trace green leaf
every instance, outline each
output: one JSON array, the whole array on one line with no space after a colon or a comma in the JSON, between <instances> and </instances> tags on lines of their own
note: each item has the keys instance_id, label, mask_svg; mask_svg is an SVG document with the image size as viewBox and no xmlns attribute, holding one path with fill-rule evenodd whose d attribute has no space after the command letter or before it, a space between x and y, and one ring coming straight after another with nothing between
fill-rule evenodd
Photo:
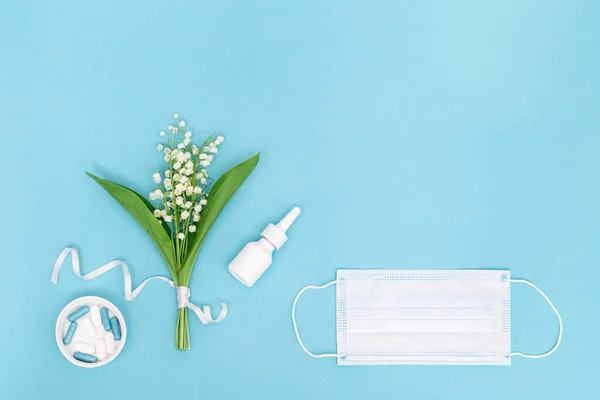
<instances>
[{"instance_id":1,"label":"green leaf","mask_svg":"<svg viewBox=\"0 0 600 400\"><path fill-rule=\"evenodd\" d=\"M108 180L102 179L88 172L85 173L96 181L134 217L150 237L155 244L165 261L170 272L174 279L178 279L173 243L168 226L161 224L153 214L154 207L138 193L124 186Z\"/></svg>"},{"instance_id":2,"label":"green leaf","mask_svg":"<svg viewBox=\"0 0 600 400\"><path fill-rule=\"evenodd\" d=\"M115 183L117 185L123 188L132 192L140 198L144 203L150 212L153 214L155 210L155 208L145 197L138 193L122 185ZM172 240L172 232L170 228L167 223L163 220L162 219L162 224L163 228ZM86 172L87 174L91 176L91 174Z\"/></svg>"},{"instance_id":3,"label":"green leaf","mask_svg":"<svg viewBox=\"0 0 600 400\"><path fill-rule=\"evenodd\" d=\"M220 213L229 200L255 168L259 160L260 153L258 153L251 158L232 168L219 178L210 191L207 203L201 213L201 219L195 233L189 237L189 246L182 267L180 276L181 280L180 284L187 286L196 259L202 244L209 230Z\"/></svg>"}]
</instances>

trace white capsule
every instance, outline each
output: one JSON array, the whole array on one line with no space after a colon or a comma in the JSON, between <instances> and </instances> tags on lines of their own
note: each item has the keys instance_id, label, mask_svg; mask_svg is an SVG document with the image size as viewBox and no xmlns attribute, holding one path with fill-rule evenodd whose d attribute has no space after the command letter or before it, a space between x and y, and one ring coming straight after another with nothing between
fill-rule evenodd
<instances>
[{"instance_id":1,"label":"white capsule","mask_svg":"<svg viewBox=\"0 0 600 400\"><path fill-rule=\"evenodd\" d=\"M95 354L96 350L94 345L82 342L78 342L74 345L76 351L86 353L91 355Z\"/></svg>"},{"instance_id":2,"label":"white capsule","mask_svg":"<svg viewBox=\"0 0 600 400\"><path fill-rule=\"evenodd\" d=\"M106 332L103 326L102 325L99 327L95 328L96 330L96 337L100 338L104 338L103 337Z\"/></svg>"},{"instance_id":3,"label":"white capsule","mask_svg":"<svg viewBox=\"0 0 600 400\"><path fill-rule=\"evenodd\" d=\"M114 337L112 332L108 332L104 337L104 339L106 347L106 351L109 355L114 353L116 349Z\"/></svg>"},{"instance_id":4,"label":"white capsule","mask_svg":"<svg viewBox=\"0 0 600 400\"><path fill-rule=\"evenodd\" d=\"M92 324L91 320L88 318L81 318L78 322L78 331L80 330L83 334L83 336L90 338L95 338L96 336L96 330Z\"/></svg>"},{"instance_id":5,"label":"white capsule","mask_svg":"<svg viewBox=\"0 0 600 400\"><path fill-rule=\"evenodd\" d=\"M102 323L99 306L94 305L90 307L90 313L91 321L94 327L98 327L102 325Z\"/></svg>"},{"instance_id":6,"label":"white capsule","mask_svg":"<svg viewBox=\"0 0 600 400\"><path fill-rule=\"evenodd\" d=\"M107 358L107 354L105 340L102 338L96 340L95 346L96 354L97 358L102 361L106 359Z\"/></svg>"}]
</instances>

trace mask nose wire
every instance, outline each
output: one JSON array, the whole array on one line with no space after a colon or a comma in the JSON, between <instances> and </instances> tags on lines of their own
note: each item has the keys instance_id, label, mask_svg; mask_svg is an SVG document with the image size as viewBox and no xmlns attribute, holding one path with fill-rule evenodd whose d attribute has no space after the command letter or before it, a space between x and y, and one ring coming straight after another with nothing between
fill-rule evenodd
<instances>
[{"instance_id":1,"label":"mask nose wire","mask_svg":"<svg viewBox=\"0 0 600 400\"><path fill-rule=\"evenodd\" d=\"M519 356L521 357L535 359L547 357L556 351L560 345L562 339L563 329L563 323L561 315L557 309L546 294L537 286L531 282L527 280L523 279L510 279L510 283L522 283L527 285L533 288L545 299L552 309L556 315L558 319L559 325L559 330L557 339L555 345L551 349L546 352L542 354L537 355L527 354L519 352L512 352L510 356Z\"/></svg>"},{"instance_id":2,"label":"mask nose wire","mask_svg":"<svg viewBox=\"0 0 600 400\"><path fill-rule=\"evenodd\" d=\"M293 302L291 314L296 338L299 344L304 352L311 357L315 358L338 357L341 355L335 353L315 354L309 351L305 346L300 337L295 316L297 302L299 298L306 290L313 289L319 290L324 289L341 281L342 280L334 280L332 281L320 286L313 286L309 285L302 288L296 296Z\"/></svg>"}]
</instances>

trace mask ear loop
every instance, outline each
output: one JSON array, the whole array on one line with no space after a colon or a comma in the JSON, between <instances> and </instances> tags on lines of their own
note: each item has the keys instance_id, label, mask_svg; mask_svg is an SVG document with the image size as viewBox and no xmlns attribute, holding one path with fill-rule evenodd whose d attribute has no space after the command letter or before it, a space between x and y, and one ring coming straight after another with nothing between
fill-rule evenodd
<instances>
[{"instance_id":1,"label":"mask ear loop","mask_svg":"<svg viewBox=\"0 0 600 400\"><path fill-rule=\"evenodd\" d=\"M555 345L551 349L546 352L542 354L536 355L526 354L518 352L514 352L509 355L514 356L520 356L526 358L535 359L547 357L556 351L560 345L562 338L563 328L563 324L561 316L559 312L545 293L541 289L531 282L523 279L510 279L510 283L523 283L535 289L545 299L552 309L556 315L558 319L559 325L559 331L557 339Z\"/></svg>"},{"instance_id":2,"label":"mask ear loop","mask_svg":"<svg viewBox=\"0 0 600 400\"><path fill-rule=\"evenodd\" d=\"M306 348L301 339L299 333L295 316L296 305L299 298L306 290L311 289L316 289L318 290L323 289L335 284L341 280L335 280L320 286L306 286L301 289L295 298L293 303L291 315L292 315L292 320L297 340L303 351L310 356L314 358L339 357L339 354L325 353L327 354L315 354L311 352Z\"/></svg>"}]
</instances>

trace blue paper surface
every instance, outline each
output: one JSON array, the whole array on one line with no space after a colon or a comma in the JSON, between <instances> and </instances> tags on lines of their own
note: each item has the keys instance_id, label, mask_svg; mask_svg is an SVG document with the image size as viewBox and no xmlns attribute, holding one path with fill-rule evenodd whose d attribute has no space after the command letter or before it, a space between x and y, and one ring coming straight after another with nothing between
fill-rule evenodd
<instances>
[{"instance_id":1,"label":"blue paper surface","mask_svg":"<svg viewBox=\"0 0 600 400\"><path fill-rule=\"evenodd\" d=\"M0 1L0 126L2 138L2 278L0 282L0 388L5 399L106 399L173 399L507 399L594 398L600 388L598 379L600 191L600 2L594 1L211 1L44 1L6 0ZM290 318L291 302L301 286L334 280L336 268L422 269L509 268L513 277L529 278L547 292L565 318L563 346L553 356L540 360L514 359L512 367L337 367L334 359L312 360L297 345ZM77 245L85 273L117 257L132 267L134 284L153 274L168 274L157 250L137 223L83 171L118 181L146 194L153 188L152 173L163 161L154 149L174 110L186 118L198 138L219 128L226 137L211 171L217 175L260 150L262 157L258 167L223 212L204 244L191 280L192 300L198 304L228 303L231 312L223 323L206 326L190 321L191 352L175 352L176 297L172 287L152 281L134 303L124 301L122 273L114 271L87 283L63 269L58 287L49 283L53 262L65 245ZM128 342L120 357L107 367L85 371L64 360L55 343L54 323L62 307L83 294L103 296L121 308L127 324ZM235 280L225 268L241 248L295 205L304 209L266 275L250 290ZM519 286L513 288L513 351L543 352L553 344L558 328L553 313L533 290ZM335 352L335 297L334 289L305 295L298 307L298 319L305 344L315 352Z\"/></svg>"}]
</instances>

